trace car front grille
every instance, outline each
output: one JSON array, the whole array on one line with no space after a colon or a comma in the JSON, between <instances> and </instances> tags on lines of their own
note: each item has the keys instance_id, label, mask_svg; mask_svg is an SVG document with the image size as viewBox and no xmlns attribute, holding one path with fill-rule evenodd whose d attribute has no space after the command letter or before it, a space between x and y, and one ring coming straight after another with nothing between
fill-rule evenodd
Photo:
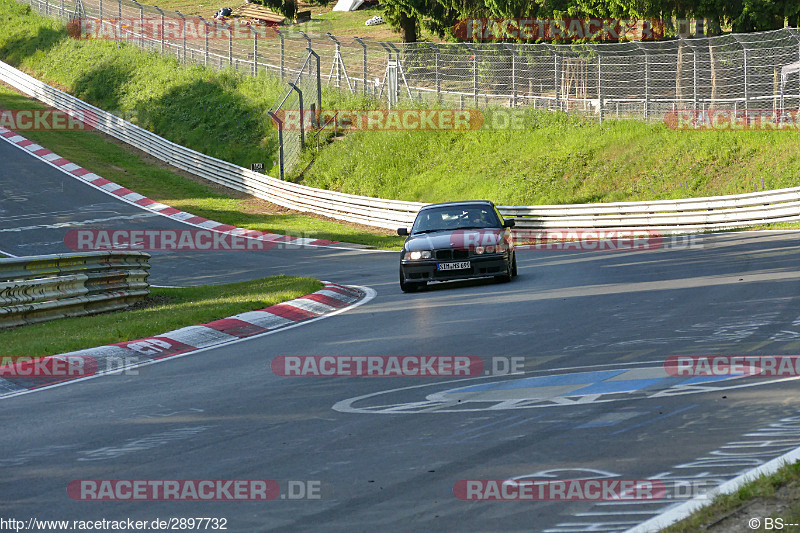
<instances>
[{"instance_id":1,"label":"car front grille","mask_svg":"<svg viewBox=\"0 0 800 533\"><path fill-rule=\"evenodd\" d=\"M435 251L435 259L439 261L460 260L469 258L469 250L449 250L439 250Z\"/></svg>"}]
</instances>

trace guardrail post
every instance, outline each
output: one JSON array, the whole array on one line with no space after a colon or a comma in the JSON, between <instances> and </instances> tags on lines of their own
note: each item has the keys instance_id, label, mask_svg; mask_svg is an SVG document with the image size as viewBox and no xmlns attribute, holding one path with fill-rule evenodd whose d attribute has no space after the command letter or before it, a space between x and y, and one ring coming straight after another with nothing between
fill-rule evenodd
<instances>
[{"instance_id":1,"label":"guardrail post","mask_svg":"<svg viewBox=\"0 0 800 533\"><path fill-rule=\"evenodd\" d=\"M100 28L102 32L103 12L103 0L99 0L99 16Z\"/></svg>"},{"instance_id":2,"label":"guardrail post","mask_svg":"<svg viewBox=\"0 0 800 533\"><path fill-rule=\"evenodd\" d=\"M274 112L270 111L268 113L272 119L276 122L278 126L279 144L279 171L280 179L284 181L284 160L283 137L283 123L277 116Z\"/></svg>"}]
</instances>

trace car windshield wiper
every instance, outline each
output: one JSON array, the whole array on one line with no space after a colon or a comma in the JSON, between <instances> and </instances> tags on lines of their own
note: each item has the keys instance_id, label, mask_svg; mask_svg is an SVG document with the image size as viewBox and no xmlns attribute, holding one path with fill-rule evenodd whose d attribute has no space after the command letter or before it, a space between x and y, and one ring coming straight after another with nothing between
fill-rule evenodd
<instances>
[{"instance_id":1,"label":"car windshield wiper","mask_svg":"<svg viewBox=\"0 0 800 533\"><path fill-rule=\"evenodd\" d=\"M412 233L417 234L421 234L435 232L439 231L443 231L443 229L427 229L425 230L419 230Z\"/></svg>"}]
</instances>

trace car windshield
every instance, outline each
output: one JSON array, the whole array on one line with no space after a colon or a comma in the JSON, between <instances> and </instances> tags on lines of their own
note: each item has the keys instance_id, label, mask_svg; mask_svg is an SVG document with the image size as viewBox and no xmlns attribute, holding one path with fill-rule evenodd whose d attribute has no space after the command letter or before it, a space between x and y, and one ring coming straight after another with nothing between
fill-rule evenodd
<instances>
[{"instance_id":1,"label":"car windshield","mask_svg":"<svg viewBox=\"0 0 800 533\"><path fill-rule=\"evenodd\" d=\"M495 228L501 225L491 206L444 206L436 208L424 209L418 215L412 228L412 233L423 233L437 231L476 228Z\"/></svg>"}]
</instances>

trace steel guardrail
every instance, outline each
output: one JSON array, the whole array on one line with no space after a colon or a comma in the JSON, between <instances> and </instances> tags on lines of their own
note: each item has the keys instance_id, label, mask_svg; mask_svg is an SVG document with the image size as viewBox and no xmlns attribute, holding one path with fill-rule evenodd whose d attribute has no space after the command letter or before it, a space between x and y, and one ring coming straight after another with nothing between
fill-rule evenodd
<instances>
[{"instance_id":1,"label":"steel guardrail","mask_svg":"<svg viewBox=\"0 0 800 533\"><path fill-rule=\"evenodd\" d=\"M126 308L148 296L150 291L148 282L150 254L134 251L55 254L6 259L0 259L0 329L42 322L59 318L92 314Z\"/></svg>"}]
</instances>

